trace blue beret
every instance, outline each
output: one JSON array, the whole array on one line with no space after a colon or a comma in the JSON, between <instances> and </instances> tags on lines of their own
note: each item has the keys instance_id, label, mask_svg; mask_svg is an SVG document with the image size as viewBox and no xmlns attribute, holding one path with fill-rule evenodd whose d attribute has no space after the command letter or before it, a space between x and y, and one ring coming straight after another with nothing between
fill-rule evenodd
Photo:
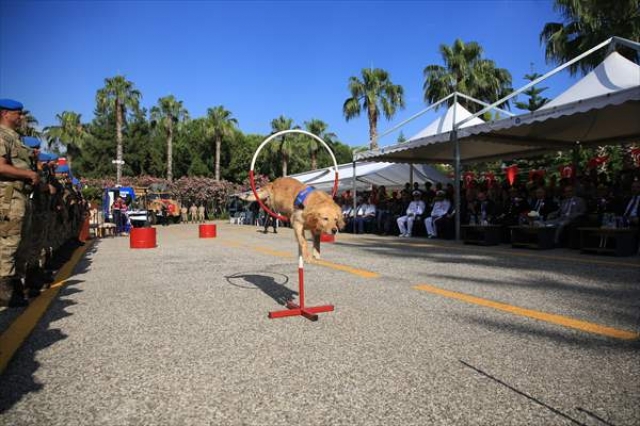
<instances>
[{"instance_id":1,"label":"blue beret","mask_svg":"<svg viewBox=\"0 0 640 426\"><path fill-rule=\"evenodd\" d=\"M23 104L17 101L10 99L0 99L0 109L4 110L15 111L19 111L23 109Z\"/></svg>"},{"instance_id":2,"label":"blue beret","mask_svg":"<svg viewBox=\"0 0 640 426\"><path fill-rule=\"evenodd\" d=\"M33 149L39 149L41 145L41 141L39 139L32 137L26 136L22 138L23 143L27 146Z\"/></svg>"},{"instance_id":3,"label":"blue beret","mask_svg":"<svg viewBox=\"0 0 640 426\"><path fill-rule=\"evenodd\" d=\"M72 180L72 184L74 185L78 185L80 182L77 178L73 177Z\"/></svg>"},{"instance_id":4,"label":"blue beret","mask_svg":"<svg viewBox=\"0 0 640 426\"><path fill-rule=\"evenodd\" d=\"M69 173L69 166L65 164L66 165L61 165L56 168L56 173Z\"/></svg>"},{"instance_id":5,"label":"blue beret","mask_svg":"<svg viewBox=\"0 0 640 426\"><path fill-rule=\"evenodd\" d=\"M52 154L42 151L38 154L38 161L44 162L53 161L53 159L54 159Z\"/></svg>"}]
</instances>

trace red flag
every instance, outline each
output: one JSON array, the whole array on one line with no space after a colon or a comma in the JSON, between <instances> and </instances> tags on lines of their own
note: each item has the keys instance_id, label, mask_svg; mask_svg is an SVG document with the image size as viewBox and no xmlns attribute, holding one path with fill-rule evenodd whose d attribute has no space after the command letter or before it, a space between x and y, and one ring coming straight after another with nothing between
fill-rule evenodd
<instances>
[{"instance_id":1,"label":"red flag","mask_svg":"<svg viewBox=\"0 0 640 426\"><path fill-rule=\"evenodd\" d=\"M575 176L575 169L573 165L565 165L559 167L561 178L569 178L569 179Z\"/></svg>"},{"instance_id":2,"label":"red flag","mask_svg":"<svg viewBox=\"0 0 640 426\"><path fill-rule=\"evenodd\" d=\"M505 169L507 180L512 187L514 183L518 172L518 167L517 165L514 165L510 166L505 168Z\"/></svg>"}]
</instances>

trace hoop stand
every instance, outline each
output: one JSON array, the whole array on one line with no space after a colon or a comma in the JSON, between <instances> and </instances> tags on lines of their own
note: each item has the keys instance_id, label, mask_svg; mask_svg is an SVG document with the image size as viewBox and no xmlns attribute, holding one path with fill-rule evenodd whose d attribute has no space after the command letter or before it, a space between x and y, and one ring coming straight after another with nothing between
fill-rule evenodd
<instances>
[{"instance_id":1,"label":"hoop stand","mask_svg":"<svg viewBox=\"0 0 640 426\"><path fill-rule=\"evenodd\" d=\"M299 305L290 300L286 304L287 310L274 311L268 312L268 318L273 319L294 316L302 316L312 321L318 321L318 313L334 311L334 305L326 305L310 307L305 306L304 279L304 263L302 253L298 252L298 259L299 297ZM335 173L334 185L332 191L332 197L336 195L338 188L339 175L337 162L333 153L327 144L319 137L309 132L297 129L291 129L278 132L270 136L261 143L254 154L249 172L249 178L252 191L258 203L266 213L275 218L286 222L288 219L272 211L260 200L255 183L254 170L255 162L261 150L270 142L279 136L291 133L297 133L304 134L319 141L328 152L333 161Z\"/></svg>"},{"instance_id":2,"label":"hoop stand","mask_svg":"<svg viewBox=\"0 0 640 426\"><path fill-rule=\"evenodd\" d=\"M318 321L318 313L334 311L334 305L326 305L310 307L305 306L304 279L304 264L302 256L299 254L298 276L299 280L299 305L290 300L286 304L287 310L273 311L269 312L268 317L271 319L294 316L302 316L312 321Z\"/></svg>"}]
</instances>

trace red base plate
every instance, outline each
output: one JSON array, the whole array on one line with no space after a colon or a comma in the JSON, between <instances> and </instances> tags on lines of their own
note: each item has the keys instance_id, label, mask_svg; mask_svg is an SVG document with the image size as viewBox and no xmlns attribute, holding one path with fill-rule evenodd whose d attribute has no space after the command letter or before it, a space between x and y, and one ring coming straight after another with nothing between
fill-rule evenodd
<instances>
[{"instance_id":1,"label":"red base plate","mask_svg":"<svg viewBox=\"0 0 640 426\"><path fill-rule=\"evenodd\" d=\"M300 308L300 306L292 302L287 302L287 310L275 311L269 312L268 316L270 319L294 316L303 316L308 319L312 321L318 321L318 313L334 311L334 305L325 305L321 306L309 307Z\"/></svg>"}]
</instances>

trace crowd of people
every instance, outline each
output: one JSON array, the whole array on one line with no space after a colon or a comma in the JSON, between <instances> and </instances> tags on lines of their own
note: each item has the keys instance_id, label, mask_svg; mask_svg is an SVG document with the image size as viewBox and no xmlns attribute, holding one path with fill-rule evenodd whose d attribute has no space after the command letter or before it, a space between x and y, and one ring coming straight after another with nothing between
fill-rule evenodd
<instances>
[{"instance_id":1,"label":"crowd of people","mask_svg":"<svg viewBox=\"0 0 640 426\"><path fill-rule=\"evenodd\" d=\"M501 225L505 228L504 241L508 242L509 234L508 227L518 225L551 226L556 228L555 244L561 245L566 239L571 228L581 226L637 227L640 199L640 169L634 168L612 179L604 173L590 173L576 179L538 178L533 181L511 186L507 182L487 181L471 181L461 189L460 223L468 225ZM344 192L337 201L341 204L346 226L343 231L357 233L371 233L409 237L417 234L433 238L453 238L455 217L454 194L454 185L427 182L422 188L417 182L411 186L408 182L402 190L389 193L384 186L357 194L355 209L351 192Z\"/></svg>"},{"instance_id":2,"label":"crowd of people","mask_svg":"<svg viewBox=\"0 0 640 426\"><path fill-rule=\"evenodd\" d=\"M19 307L28 305L28 299L38 296L42 289L53 282L53 274L60 265L60 257L65 255L68 247L75 248L81 243L78 239L82 225L88 213L88 203L83 198L67 166L59 168L57 156L40 151L40 142L37 138L21 137L17 132L24 116L23 104L13 100L0 99L0 306Z\"/></svg>"}]
</instances>

